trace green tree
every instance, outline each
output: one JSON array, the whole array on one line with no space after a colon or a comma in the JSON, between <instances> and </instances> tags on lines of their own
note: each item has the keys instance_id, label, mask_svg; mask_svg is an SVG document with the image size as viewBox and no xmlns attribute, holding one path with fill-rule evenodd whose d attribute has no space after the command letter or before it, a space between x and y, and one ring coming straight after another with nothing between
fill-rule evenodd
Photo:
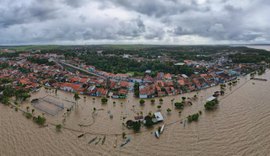
<instances>
[{"instance_id":1,"label":"green tree","mask_svg":"<svg viewBox=\"0 0 270 156\"><path fill-rule=\"evenodd\" d=\"M167 110L168 115L169 114L171 113L171 109L169 107Z\"/></svg>"},{"instance_id":2,"label":"green tree","mask_svg":"<svg viewBox=\"0 0 270 156\"><path fill-rule=\"evenodd\" d=\"M186 97L182 97L182 101L185 101L186 99Z\"/></svg>"},{"instance_id":3,"label":"green tree","mask_svg":"<svg viewBox=\"0 0 270 156\"><path fill-rule=\"evenodd\" d=\"M56 127L56 131L59 132L61 131L62 127L62 125L61 124L57 124Z\"/></svg>"},{"instance_id":4,"label":"green tree","mask_svg":"<svg viewBox=\"0 0 270 156\"><path fill-rule=\"evenodd\" d=\"M76 102L80 99L80 97L78 93L74 93L74 96L73 97Z\"/></svg>"},{"instance_id":5,"label":"green tree","mask_svg":"<svg viewBox=\"0 0 270 156\"><path fill-rule=\"evenodd\" d=\"M139 84L140 83L136 82L134 84L134 93L135 97L139 97Z\"/></svg>"},{"instance_id":6,"label":"green tree","mask_svg":"<svg viewBox=\"0 0 270 156\"><path fill-rule=\"evenodd\" d=\"M216 109L219 102L216 98L215 100L206 102L205 106L204 104L205 109L209 111L209 110L213 110Z\"/></svg>"},{"instance_id":7,"label":"green tree","mask_svg":"<svg viewBox=\"0 0 270 156\"><path fill-rule=\"evenodd\" d=\"M134 122L133 123L133 127L132 127L135 132L139 132L141 127L141 125L140 121L136 121Z\"/></svg>"},{"instance_id":8,"label":"green tree","mask_svg":"<svg viewBox=\"0 0 270 156\"><path fill-rule=\"evenodd\" d=\"M46 121L46 118L43 116L38 115L38 117L35 117L33 118L34 122L38 124L39 125L44 125Z\"/></svg>"},{"instance_id":9,"label":"green tree","mask_svg":"<svg viewBox=\"0 0 270 156\"><path fill-rule=\"evenodd\" d=\"M199 113L194 113L196 114L190 115L187 117L188 121L188 122L197 121L198 121L199 117Z\"/></svg>"},{"instance_id":10,"label":"green tree","mask_svg":"<svg viewBox=\"0 0 270 156\"><path fill-rule=\"evenodd\" d=\"M10 98L6 96L3 96L3 98L2 96L0 100L1 102L2 103L5 105L9 105L10 104L9 99Z\"/></svg>"},{"instance_id":11,"label":"green tree","mask_svg":"<svg viewBox=\"0 0 270 156\"><path fill-rule=\"evenodd\" d=\"M151 115L147 115L146 117L145 115L145 119L144 117L145 121L144 125L148 128L152 127L154 125L154 121L153 123Z\"/></svg>"},{"instance_id":12,"label":"green tree","mask_svg":"<svg viewBox=\"0 0 270 156\"><path fill-rule=\"evenodd\" d=\"M184 104L181 102L177 102L174 104L176 109L183 109L184 108Z\"/></svg>"},{"instance_id":13,"label":"green tree","mask_svg":"<svg viewBox=\"0 0 270 156\"><path fill-rule=\"evenodd\" d=\"M140 99L139 103L142 105L144 105L145 101L144 99Z\"/></svg>"},{"instance_id":14,"label":"green tree","mask_svg":"<svg viewBox=\"0 0 270 156\"><path fill-rule=\"evenodd\" d=\"M101 100L102 104L106 104L108 101L109 100L105 97L102 97Z\"/></svg>"}]
</instances>

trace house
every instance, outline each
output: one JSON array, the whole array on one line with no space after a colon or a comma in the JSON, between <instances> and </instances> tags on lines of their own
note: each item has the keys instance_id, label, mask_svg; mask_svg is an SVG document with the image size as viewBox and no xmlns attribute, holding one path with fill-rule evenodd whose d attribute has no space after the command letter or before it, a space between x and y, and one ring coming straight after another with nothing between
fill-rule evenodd
<instances>
[{"instance_id":1,"label":"house","mask_svg":"<svg viewBox=\"0 0 270 156\"><path fill-rule=\"evenodd\" d=\"M171 80L172 78L171 74L169 73L168 73L164 75L164 78L168 80Z\"/></svg>"},{"instance_id":2,"label":"house","mask_svg":"<svg viewBox=\"0 0 270 156\"><path fill-rule=\"evenodd\" d=\"M108 90L103 88L97 88L96 95L97 96L106 96L108 92Z\"/></svg>"},{"instance_id":3,"label":"house","mask_svg":"<svg viewBox=\"0 0 270 156\"><path fill-rule=\"evenodd\" d=\"M118 91L113 93L112 98L119 98L123 99L127 97L128 91L127 89L119 89Z\"/></svg>"},{"instance_id":4,"label":"house","mask_svg":"<svg viewBox=\"0 0 270 156\"><path fill-rule=\"evenodd\" d=\"M184 80L183 79L179 79L181 80L178 80L178 84L181 86L184 86L185 84Z\"/></svg>"},{"instance_id":5,"label":"house","mask_svg":"<svg viewBox=\"0 0 270 156\"><path fill-rule=\"evenodd\" d=\"M145 74L151 74L151 70L147 70L146 69Z\"/></svg>"},{"instance_id":6,"label":"house","mask_svg":"<svg viewBox=\"0 0 270 156\"><path fill-rule=\"evenodd\" d=\"M157 72L157 76L156 79L158 80L162 80L164 77L164 73L163 72L159 72L158 74Z\"/></svg>"},{"instance_id":7,"label":"house","mask_svg":"<svg viewBox=\"0 0 270 156\"><path fill-rule=\"evenodd\" d=\"M140 89L139 98L151 98L155 96L155 89L154 85L151 85L147 86L140 86Z\"/></svg>"},{"instance_id":8,"label":"house","mask_svg":"<svg viewBox=\"0 0 270 156\"><path fill-rule=\"evenodd\" d=\"M129 87L129 83L126 81L120 81L120 87L123 88L128 88Z\"/></svg>"},{"instance_id":9,"label":"house","mask_svg":"<svg viewBox=\"0 0 270 156\"><path fill-rule=\"evenodd\" d=\"M140 98L148 98L148 91L146 87L144 86L140 86L139 97Z\"/></svg>"},{"instance_id":10,"label":"house","mask_svg":"<svg viewBox=\"0 0 270 156\"><path fill-rule=\"evenodd\" d=\"M83 94L84 90L83 87L82 89L80 84L68 83L61 83L60 85L60 89L65 91L72 92L77 92L81 94Z\"/></svg>"},{"instance_id":11,"label":"house","mask_svg":"<svg viewBox=\"0 0 270 156\"><path fill-rule=\"evenodd\" d=\"M209 99L208 97L206 101L212 101L216 99L216 97L212 96L209 97Z\"/></svg>"},{"instance_id":12,"label":"house","mask_svg":"<svg viewBox=\"0 0 270 156\"><path fill-rule=\"evenodd\" d=\"M188 76L184 74L181 75L181 76L186 79L188 78Z\"/></svg>"}]
</instances>

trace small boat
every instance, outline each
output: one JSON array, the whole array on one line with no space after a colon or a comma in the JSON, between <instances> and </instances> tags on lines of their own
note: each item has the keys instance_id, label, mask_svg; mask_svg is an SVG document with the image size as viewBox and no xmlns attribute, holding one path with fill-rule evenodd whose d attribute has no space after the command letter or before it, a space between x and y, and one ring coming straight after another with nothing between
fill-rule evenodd
<instances>
[{"instance_id":1,"label":"small boat","mask_svg":"<svg viewBox=\"0 0 270 156\"><path fill-rule=\"evenodd\" d=\"M113 147L116 148L117 144L117 137L115 137L115 142Z\"/></svg>"},{"instance_id":2,"label":"small boat","mask_svg":"<svg viewBox=\"0 0 270 156\"><path fill-rule=\"evenodd\" d=\"M165 126L165 124L163 125L162 126L160 130L160 134L162 134L164 130Z\"/></svg>"},{"instance_id":3,"label":"small boat","mask_svg":"<svg viewBox=\"0 0 270 156\"><path fill-rule=\"evenodd\" d=\"M120 147L122 147L126 145L126 144L130 142L131 139L129 138L127 138L125 142L120 145Z\"/></svg>"},{"instance_id":4,"label":"small boat","mask_svg":"<svg viewBox=\"0 0 270 156\"><path fill-rule=\"evenodd\" d=\"M84 136L84 134L82 134L77 137L80 138Z\"/></svg>"},{"instance_id":5,"label":"small boat","mask_svg":"<svg viewBox=\"0 0 270 156\"><path fill-rule=\"evenodd\" d=\"M99 138L99 140L94 144L97 145L101 140L101 138Z\"/></svg>"},{"instance_id":6,"label":"small boat","mask_svg":"<svg viewBox=\"0 0 270 156\"><path fill-rule=\"evenodd\" d=\"M155 134L156 138L159 138L160 136L159 132L157 131L159 130L155 131Z\"/></svg>"},{"instance_id":7,"label":"small boat","mask_svg":"<svg viewBox=\"0 0 270 156\"><path fill-rule=\"evenodd\" d=\"M96 140L98 138L96 137L94 138L87 143L90 144Z\"/></svg>"},{"instance_id":8,"label":"small boat","mask_svg":"<svg viewBox=\"0 0 270 156\"><path fill-rule=\"evenodd\" d=\"M102 146L105 142L106 138L106 136L104 136L102 142Z\"/></svg>"}]
</instances>

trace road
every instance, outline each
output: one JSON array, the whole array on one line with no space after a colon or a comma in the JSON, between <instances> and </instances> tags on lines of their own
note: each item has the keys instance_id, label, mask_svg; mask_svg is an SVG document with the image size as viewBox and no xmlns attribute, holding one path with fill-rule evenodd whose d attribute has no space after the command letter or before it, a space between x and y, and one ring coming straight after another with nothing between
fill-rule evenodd
<instances>
[{"instance_id":1,"label":"road","mask_svg":"<svg viewBox=\"0 0 270 156\"><path fill-rule=\"evenodd\" d=\"M93 72L83 69L78 67L65 62L61 61L58 62L59 61L55 61L66 66L70 67L75 69L86 73L92 75L105 79L108 79L106 77Z\"/></svg>"}]
</instances>

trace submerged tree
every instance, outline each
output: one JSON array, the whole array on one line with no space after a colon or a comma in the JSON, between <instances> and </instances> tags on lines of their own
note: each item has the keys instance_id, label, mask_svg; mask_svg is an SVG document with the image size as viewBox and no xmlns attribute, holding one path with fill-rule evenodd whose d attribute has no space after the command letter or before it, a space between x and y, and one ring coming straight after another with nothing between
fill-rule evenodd
<instances>
[{"instance_id":1,"label":"submerged tree","mask_svg":"<svg viewBox=\"0 0 270 156\"><path fill-rule=\"evenodd\" d=\"M140 99L139 103L141 104L139 105L144 105L145 101L146 100Z\"/></svg>"},{"instance_id":2,"label":"submerged tree","mask_svg":"<svg viewBox=\"0 0 270 156\"><path fill-rule=\"evenodd\" d=\"M184 108L184 104L181 102L177 102L174 104L176 109L183 109Z\"/></svg>"},{"instance_id":3,"label":"submerged tree","mask_svg":"<svg viewBox=\"0 0 270 156\"><path fill-rule=\"evenodd\" d=\"M102 104L106 104L108 101L109 100L105 97L102 97L101 100Z\"/></svg>"},{"instance_id":4,"label":"submerged tree","mask_svg":"<svg viewBox=\"0 0 270 156\"><path fill-rule=\"evenodd\" d=\"M169 113L170 115L171 110L169 107L167 110L168 115Z\"/></svg>"},{"instance_id":5,"label":"submerged tree","mask_svg":"<svg viewBox=\"0 0 270 156\"><path fill-rule=\"evenodd\" d=\"M59 132L61 131L62 127L62 125L61 124L57 124L56 127L56 131Z\"/></svg>"},{"instance_id":6,"label":"submerged tree","mask_svg":"<svg viewBox=\"0 0 270 156\"><path fill-rule=\"evenodd\" d=\"M206 104L204 106L206 110L212 110L216 109L219 102L217 99L214 100L206 102Z\"/></svg>"},{"instance_id":7,"label":"submerged tree","mask_svg":"<svg viewBox=\"0 0 270 156\"><path fill-rule=\"evenodd\" d=\"M74 96L73 97L76 102L80 99L80 97L78 93L74 93Z\"/></svg>"},{"instance_id":8,"label":"submerged tree","mask_svg":"<svg viewBox=\"0 0 270 156\"><path fill-rule=\"evenodd\" d=\"M160 104L162 104L163 103L163 99L161 97L159 100Z\"/></svg>"},{"instance_id":9,"label":"submerged tree","mask_svg":"<svg viewBox=\"0 0 270 156\"><path fill-rule=\"evenodd\" d=\"M155 99L151 99L151 104L154 104L155 103Z\"/></svg>"}]
</instances>

